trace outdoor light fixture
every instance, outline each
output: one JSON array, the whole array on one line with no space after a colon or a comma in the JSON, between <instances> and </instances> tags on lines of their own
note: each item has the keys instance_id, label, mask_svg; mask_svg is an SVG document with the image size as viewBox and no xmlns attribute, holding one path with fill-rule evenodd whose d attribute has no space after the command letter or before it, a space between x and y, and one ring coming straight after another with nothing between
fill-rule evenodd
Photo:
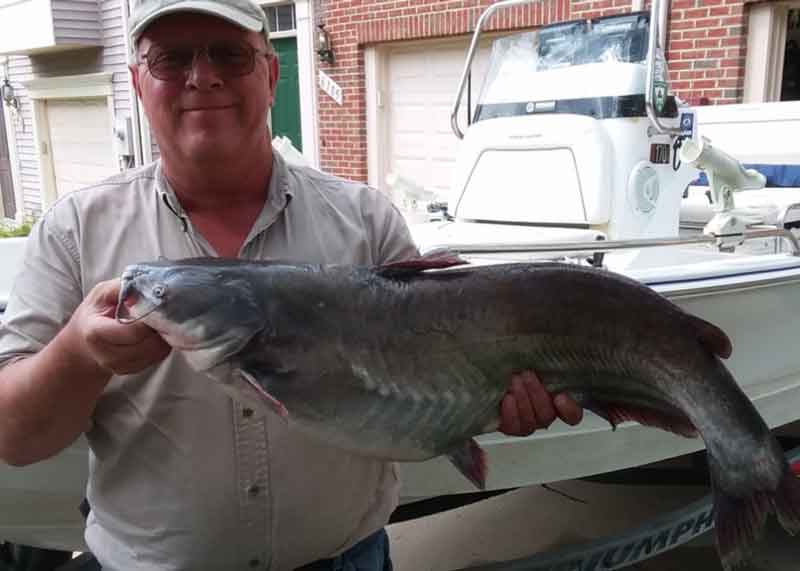
<instances>
[{"instance_id":1,"label":"outdoor light fixture","mask_svg":"<svg viewBox=\"0 0 800 571\"><path fill-rule=\"evenodd\" d=\"M0 96L6 105L18 111L20 106L18 97L15 94L13 86L9 82L8 78L5 78L3 83L0 87Z\"/></svg>"},{"instance_id":2,"label":"outdoor light fixture","mask_svg":"<svg viewBox=\"0 0 800 571\"><path fill-rule=\"evenodd\" d=\"M318 24L317 43L317 53L321 61L329 64L333 64L335 60L333 51L331 47L331 43L329 35L325 28L325 24Z\"/></svg>"}]
</instances>

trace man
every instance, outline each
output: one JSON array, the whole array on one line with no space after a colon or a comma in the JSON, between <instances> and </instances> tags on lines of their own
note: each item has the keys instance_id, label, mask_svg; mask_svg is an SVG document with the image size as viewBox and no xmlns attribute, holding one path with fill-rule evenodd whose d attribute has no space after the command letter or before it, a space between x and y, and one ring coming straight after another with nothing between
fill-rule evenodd
<instances>
[{"instance_id":1,"label":"man","mask_svg":"<svg viewBox=\"0 0 800 571\"><path fill-rule=\"evenodd\" d=\"M159 161L65 196L43 215L30 236L25 266L17 279L0 336L0 458L19 466L50 457L85 432L90 445L90 473L87 495L91 508L84 537L104 569L291 569L311 562L311 569L330 569L344 562L363 569L388 569L388 546L382 529L396 504L398 483L394 465L342 452L305 439L274 418L229 399L209 380L193 372L181 355L143 324L121 325L113 319L121 272L127 264L164 257L221 256L261 259L273 257L323 263L377 264L415 256L416 250L402 218L383 195L362 185L287 164L272 150L266 124L278 77L278 62L270 47L265 13L247 0L146 0L132 13L129 30L136 55L129 71L162 153ZM502 429L509 434L526 434L549 424L557 414L574 424L582 411L564 395L552 400L530 372L514 377L502 406Z\"/></svg>"}]
</instances>

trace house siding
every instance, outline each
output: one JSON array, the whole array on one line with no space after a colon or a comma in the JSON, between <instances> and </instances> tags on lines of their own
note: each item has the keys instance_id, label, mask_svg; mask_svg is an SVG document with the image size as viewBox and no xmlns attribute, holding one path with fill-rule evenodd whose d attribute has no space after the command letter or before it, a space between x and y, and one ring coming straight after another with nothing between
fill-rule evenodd
<instances>
[{"instance_id":1,"label":"house siding","mask_svg":"<svg viewBox=\"0 0 800 571\"><path fill-rule=\"evenodd\" d=\"M21 186L24 200L24 216L37 217L42 213L42 184L38 156L33 133L33 106L22 83L36 78L65 76L103 72L112 72L114 112L115 117L131 116L132 112L132 89L129 78L121 4L120 0L84 1L71 0L53 3L54 19L60 18L57 31L66 35L59 38L59 42L84 43L89 42L100 47L22 56L9 56L9 79L20 97L22 108L21 119L7 127L14 129ZM92 32L84 21L91 17L96 31Z\"/></svg>"},{"instance_id":2,"label":"house siding","mask_svg":"<svg viewBox=\"0 0 800 571\"><path fill-rule=\"evenodd\" d=\"M464 37L472 32L481 13L491 2L487 0L316 0L315 12L328 31L337 57L336 65L318 64L344 90L344 103L341 107L319 91L320 166L329 172L361 181L367 181L367 159L364 48L382 43L430 38ZM672 93L693 104L721 104L742 102L744 85L747 0L672 0L666 49ZM498 12L489 22L488 30L497 31L528 28L561 21L612 15L632 11L632 0L545 0L541 3L516 7Z\"/></svg>"},{"instance_id":3,"label":"house siding","mask_svg":"<svg viewBox=\"0 0 800 571\"><path fill-rule=\"evenodd\" d=\"M126 32L123 26L122 3L118 0L103 0L100 4L103 49L101 66L103 71L112 73L114 107L115 116L131 116L133 112L133 106L132 101L133 91L127 66L127 55L125 41Z\"/></svg>"},{"instance_id":4,"label":"house siding","mask_svg":"<svg viewBox=\"0 0 800 571\"><path fill-rule=\"evenodd\" d=\"M98 22L98 0L51 0L51 4L55 41L56 45L75 44L97 45L101 38L101 31Z\"/></svg>"}]
</instances>

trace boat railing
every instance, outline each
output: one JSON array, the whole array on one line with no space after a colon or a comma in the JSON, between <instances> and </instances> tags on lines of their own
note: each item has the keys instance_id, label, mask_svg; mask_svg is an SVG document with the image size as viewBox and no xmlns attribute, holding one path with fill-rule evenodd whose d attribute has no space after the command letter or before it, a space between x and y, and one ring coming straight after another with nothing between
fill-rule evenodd
<instances>
[{"instance_id":1,"label":"boat railing","mask_svg":"<svg viewBox=\"0 0 800 571\"><path fill-rule=\"evenodd\" d=\"M474 31L467 55L466 61L462 72L457 91L457 95L451 113L451 127L454 133L459 139L463 139L464 135L458 124L458 115L464 91L467 85L480 37L484 25L491 17L496 12L502 9L523 4L539 2L542 0L502 0L487 7L479 18Z\"/></svg>"},{"instance_id":2,"label":"boat railing","mask_svg":"<svg viewBox=\"0 0 800 571\"><path fill-rule=\"evenodd\" d=\"M741 243L747 240L774 237L789 241L793 256L800 256L800 243L792 232L783 228L763 228L765 229L749 230L739 234L722 236L706 235L687 237L638 239L626 240L609 240L560 242L476 243L452 243L436 244L426 247L424 253L436 250L448 250L467 255L474 254L536 253L562 253L589 252L597 255L616 250L630 250L643 248L707 244L728 250L731 243Z\"/></svg>"}]
</instances>

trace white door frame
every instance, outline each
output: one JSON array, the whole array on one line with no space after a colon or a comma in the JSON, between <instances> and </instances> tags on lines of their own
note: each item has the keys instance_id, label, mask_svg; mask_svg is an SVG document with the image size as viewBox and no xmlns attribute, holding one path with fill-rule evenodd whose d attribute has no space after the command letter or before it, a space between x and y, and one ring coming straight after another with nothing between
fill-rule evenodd
<instances>
[{"instance_id":1,"label":"white door frame","mask_svg":"<svg viewBox=\"0 0 800 571\"><path fill-rule=\"evenodd\" d=\"M316 60L314 22L314 4L312 0L295 0L295 30L291 32L277 32L271 35L276 39L296 36L297 46L299 95L300 101L300 119L303 154L307 161L315 167L319 167L318 107L317 103ZM260 5L265 6L287 4L286 0L261 0Z\"/></svg>"},{"instance_id":2,"label":"white door frame","mask_svg":"<svg viewBox=\"0 0 800 571\"><path fill-rule=\"evenodd\" d=\"M786 2L774 2L754 4L749 6L747 41L743 101L747 103L766 102L775 102L780 100L782 77L784 62L787 27L787 17L790 9L800 9L800 2L794 0Z\"/></svg>"},{"instance_id":3,"label":"white door frame","mask_svg":"<svg viewBox=\"0 0 800 571\"><path fill-rule=\"evenodd\" d=\"M113 131L114 121L114 112L112 72L59 77L38 78L24 83L33 106L33 124L34 144L37 152L41 185L40 202L43 211L58 199L50 138L50 132L46 108L47 101L57 99L105 98L110 121L109 142L109 152L112 156L114 163L118 163Z\"/></svg>"}]
</instances>

